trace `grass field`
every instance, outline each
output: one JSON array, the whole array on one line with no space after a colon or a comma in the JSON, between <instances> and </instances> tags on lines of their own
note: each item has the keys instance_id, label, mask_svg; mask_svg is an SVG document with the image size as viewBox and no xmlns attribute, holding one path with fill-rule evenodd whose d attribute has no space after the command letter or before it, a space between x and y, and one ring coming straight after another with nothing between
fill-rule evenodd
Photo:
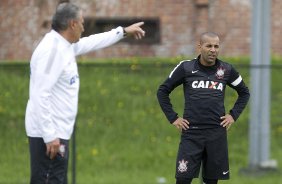
<instances>
[{"instance_id":1,"label":"grass field","mask_svg":"<svg viewBox=\"0 0 282 184\"><path fill-rule=\"evenodd\" d=\"M179 140L179 132L168 123L160 109L156 97L156 91L159 85L167 76L179 59L157 60L143 62L136 58L126 60L122 62L109 61L108 63L88 64L82 63L79 67L81 88L80 89L79 109L76 127L76 141L77 145L76 165L76 176L77 184L158 184L158 180L163 177L167 184L174 183L175 158ZM0 65L0 145L1 149L0 160L0 184L23 184L29 182L29 160L28 145L24 127L24 118L25 108L28 97L29 70L28 65ZM259 176L255 175L240 174L241 169L248 167L248 136L249 106L229 132L229 147L231 174L231 180L219 182L223 184L282 184L282 178L280 170ZM278 161L280 167L282 164L282 115L281 111L282 95L282 87L280 80L282 68L272 68L271 136L271 157ZM178 88L172 95L172 101L180 115L183 110L182 89ZM229 89L226 94L226 109L230 108L235 98L235 93ZM242 74L249 85L249 68L245 66L238 66L237 68ZM71 178L71 159L70 161L69 178ZM192 184L197 184L200 180L194 180ZM235 66L239 59L234 59Z\"/></svg>"}]
</instances>

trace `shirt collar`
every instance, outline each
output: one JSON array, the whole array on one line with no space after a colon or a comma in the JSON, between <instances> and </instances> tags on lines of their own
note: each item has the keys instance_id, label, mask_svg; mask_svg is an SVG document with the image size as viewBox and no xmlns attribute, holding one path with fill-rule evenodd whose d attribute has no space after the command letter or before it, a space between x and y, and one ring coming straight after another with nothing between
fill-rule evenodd
<instances>
[{"instance_id":1,"label":"shirt collar","mask_svg":"<svg viewBox=\"0 0 282 184\"><path fill-rule=\"evenodd\" d=\"M68 47L71 46L71 43L68 41L60 34L56 31L52 29L50 32L50 34L54 35L54 37L60 40L64 45Z\"/></svg>"}]
</instances>

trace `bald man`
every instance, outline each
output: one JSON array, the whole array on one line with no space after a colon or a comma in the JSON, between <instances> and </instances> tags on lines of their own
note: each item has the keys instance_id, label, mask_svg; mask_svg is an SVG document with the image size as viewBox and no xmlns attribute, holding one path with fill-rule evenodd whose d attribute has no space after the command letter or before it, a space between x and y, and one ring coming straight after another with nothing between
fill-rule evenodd
<instances>
[{"instance_id":1,"label":"bald man","mask_svg":"<svg viewBox=\"0 0 282 184\"><path fill-rule=\"evenodd\" d=\"M219 180L229 179L230 174L228 157L227 130L238 118L247 104L250 95L249 91L244 82L241 75L229 64L218 59L220 44L219 36L215 33L211 32L205 32L200 37L198 46L200 54L196 59L181 61L171 72L166 80L159 87L157 95L160 106L169 122L181 131L181 140L179 147L176 163L176 184L190 184L193 178L198 177L201 164L203 162L203 180L205 184L217 184ZM171 104L169 95L179 85L183 85L184 91L185 108L183 116L179 116ZM226 85L237 91L238 96L233 108L226 113L224 105L224 98Z\"/></svg>"}]
</instances>

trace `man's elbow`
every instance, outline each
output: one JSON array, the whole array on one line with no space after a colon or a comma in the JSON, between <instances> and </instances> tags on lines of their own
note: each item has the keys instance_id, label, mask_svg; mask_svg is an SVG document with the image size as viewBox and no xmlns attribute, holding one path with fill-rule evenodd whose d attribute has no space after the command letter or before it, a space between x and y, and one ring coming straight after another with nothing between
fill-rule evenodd
<instances>
[{"instance_id":1,"label":"man's elbow","mask_svg":"<svg viewBox=\"0 0 282 184\"><path fill-rule=\"evenodd\" d=\"M160 87L159 87L156 94L158 100L159 99L163 96L163 93Z\"/></svg>"},{"instance_id":2,"label":"man's elbow","mask_svg":"<svg viewBox=\"0 0 282 184\"><path fill-rule=\"evenodd\" d=\"M246 93L246 99L249 100L251 95L250 94L249 90L247 90Z\"/></svg>"}]
</instances>

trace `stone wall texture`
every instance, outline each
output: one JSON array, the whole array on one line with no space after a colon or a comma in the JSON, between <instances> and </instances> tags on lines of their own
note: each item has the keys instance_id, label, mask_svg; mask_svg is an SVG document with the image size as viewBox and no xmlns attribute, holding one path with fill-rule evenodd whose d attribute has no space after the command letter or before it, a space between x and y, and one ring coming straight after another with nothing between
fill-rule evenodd
<instances>
[{"instance_id":1,"label":"stone wall texture","mask_svg":"<svg viewBox=\"0 0 282 184\"><path fill-rule=\"evenodd\" d=\"M245 56L250 55L251 33L252 5L252 0L74 0L69 0L80 6L84 11L84 17L102 18L109 17L160 18L161 42L157 44L133 44L121 42L111 47L88 54L82 57L89 58L109 58L132 57L173 57L181 55L188 56L197 55L197 43L199 36L202 32L211 31L216 32L220 35L221 43L221 55L226 56ZM50 21L59 0L0 0L0 60L29 60L34 49L42 38L44 34L50 30ZM282 28L282 1L278 0L271 0L272 7L271 14L272 18L271 23L271 53L275 55L282 55L282 37L280 36Z\"/></svg>"}]
</instances>

